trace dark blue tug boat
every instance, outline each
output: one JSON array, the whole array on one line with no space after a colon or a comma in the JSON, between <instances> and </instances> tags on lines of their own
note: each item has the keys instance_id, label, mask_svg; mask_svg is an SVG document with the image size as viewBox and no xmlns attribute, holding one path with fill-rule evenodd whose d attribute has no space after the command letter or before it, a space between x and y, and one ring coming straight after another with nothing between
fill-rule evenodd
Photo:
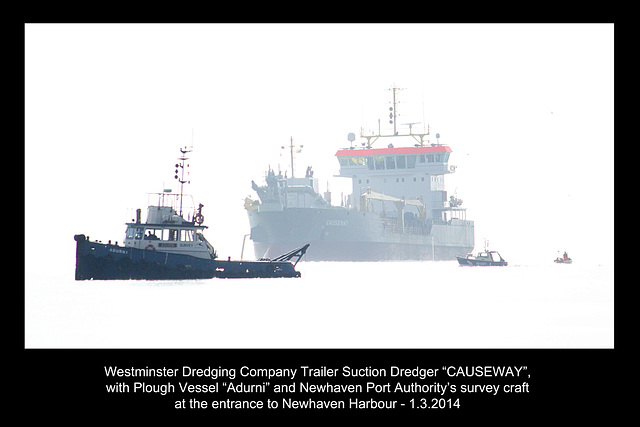
<instances>
[{"instance_id":1,"label":"dark blue tug boat","mask_svg":"<svg viewBox=\"0 0 640 427\"><path fill-rule=\"evenodd\" d=\"M308 244L273 259L262 259L257 261L219 260L213 246L204 238L203 231L208 227L203 225L204 219L202 212L203 205L201 203L189 221L182 216L182 186L184 182L185 154L191 150L181 149L180 163L175 166L182 169L182 179L178 179L177 170L175 178L181 183L180 195L172 195L168 189L158 194L159 200L156 206L148 206L146 222L141 222L141 209L136 210L136 220L127 224L124 246L90 240L83 234L75 235L76 247L76 280L116 280L120 279L153 280L168 280L226 278L255 278L300 277L301 273L294 268L307 251ZM175 211L176 206L171 205L179 202L179 212Z\"/></svg>"}]
</instances>

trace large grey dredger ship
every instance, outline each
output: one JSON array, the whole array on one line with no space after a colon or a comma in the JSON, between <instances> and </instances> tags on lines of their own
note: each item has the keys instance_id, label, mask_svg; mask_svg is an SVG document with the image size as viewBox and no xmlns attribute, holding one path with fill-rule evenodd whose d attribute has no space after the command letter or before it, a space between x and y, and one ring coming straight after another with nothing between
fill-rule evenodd
<instances>
[{"instance_id":1,"label":"large grey dredger ship","mask_svg":"<svg viewBox=\"0 0 640 427\"><path fill-rule=\"evenodd\" d=\"M452 148L439 143L439 134L431 143L428 129L423 129L423 133L414 133L410 123L405 133L398 132L396 95L399 88L393 87L393 106L389 108L389 120L393 127L393 133L383 135L379 130L368 135L361 131L361 137L367 141L360 147L354 147L355 134L347 135L352 147L337 150L335 155L340 167L338 176L352 179L352 194L342 199L340 207L331 205L331 193L319 194L318 179L308 167L304 178L293 176L293 139L291 143L292 171L291 177L269 170L265 176L266 185L260 187L252 180L252 187L260 200L245 199L245 206L249 219L253 244L256 258L270 258L310 243L305 259L311 261L453 260L470 252L474 246L474 222L466 219L466 210L455 195L448 196L444 186L444 176L455 172L456 167L448 164ZM381 137L387 144L384 148L372 147ZM406 143L402 146L398 143L402 140Z\"/></svg>"}]
</instances>

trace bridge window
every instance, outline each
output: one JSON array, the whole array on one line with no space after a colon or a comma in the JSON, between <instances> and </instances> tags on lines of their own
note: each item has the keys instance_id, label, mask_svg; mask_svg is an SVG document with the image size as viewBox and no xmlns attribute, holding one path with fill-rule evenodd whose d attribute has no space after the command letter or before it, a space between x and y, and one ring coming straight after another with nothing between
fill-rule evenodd
<instances>
[{"instance_id":1,"label":"bridge window","mask_svg":"<svg viewBox=\"0 0 640 427\"><path fill-rule=\"evenodd\" d=\"M408 155L407 158L407 168L415 168L416 160L417 155Z\"/></svg>"},{"instance_id":2,"label":"bridge window","mask_svg":"<svg viewBox=\"0 0 640 427\"><path fill-rule=\"evenodd\" d=\"M338 159L340 166L351 167L365 166L365 164L369 165L366 157L358 156L339 156Z\"/></svg>"},{"instance_id":3,"label":"bridge window","mask_svg":"<svg viewBox=\"0 0 640 427\"><path fill-rule=\"evenodd\" d=\"M194 241L194 230L181 230L181 236L180 240L183 241Z\"/></svg>"},{"instance_id":4,"label":"bridge window","mask_svg":"<svg viewBox=\"0 0 640 427\"><path fill-rule=\"evenodd\" d=\"M137 228L129 227L126 231L126 239L132 239L137 238L135 239L140 239L143 233L141 228Z\"/></svg>"},{"instance_id":5,"label":"bridge window","mask_svg":"<svg viewBox=\"0 0 640 427\"><path fill-rule=\"evenodd\" d=\"M384 170L385 168L384 156L374 156L375 168L377 170Z\"/></svg>"},{"instance_id":6,"label":"bridge window","mask_svg":"<svg viewBox=\"0 0 640 427\"><path fill-rule=\"evenodd\" d=\"M143 238L144 234L144 229L142 228L136 228L135 231L135 239L138 240Z\"/></svg>"},{"instance_id":7,"label":"bridge window","mask_svg":"<svg viewBox=\"0 0 640 427\"><path fill-rule=\"evenodd\" d=\"M374 165L375 163L373 157L369 156L364 159L366 159L366 163L369 170L374 170Z\"/></svg>"},{"instance_id":8,"label":"bridge window","mask_svg":"<svg viewBox=\"0 0 640 427\"><path fill-rule=\"evenodd\" d=\"M398 169L405 169L406 167L406 161L405 156L396 156L396 165Z\"/></svg>"},{"instance_id":9,"label":"bridge window","mask_svg":"<svg viewBox=\"0 0 640 427\"><path fill-rule=\"evenodd\" d=\"M147 229L146 232L147 233L144 238L147 240L158 240L161 238L157 236L158 231L161 235L162 231L160 228L159 230L155 229Z\"/></svg>"},{"instance_id":10,"label":"bridge window","mask_svg":"<svg viewBox=\"0 0 640 427\"><path fill-rule=\"evenodd\" d=\"M350 157L350 166L357 166L364 165L365 163L364 157L357 156L354 156Z\"/></svg>"},{"instance_id":11,"label":"bridge window","mask_svg":"<svg viewBox=\"0 0 640 427\"><path fill-rule=\"evenodd\" d=\"M386 159L386 168L389 169L395 169L395 160L394 156L387 156Z\"/></svg>"}]
</instances>

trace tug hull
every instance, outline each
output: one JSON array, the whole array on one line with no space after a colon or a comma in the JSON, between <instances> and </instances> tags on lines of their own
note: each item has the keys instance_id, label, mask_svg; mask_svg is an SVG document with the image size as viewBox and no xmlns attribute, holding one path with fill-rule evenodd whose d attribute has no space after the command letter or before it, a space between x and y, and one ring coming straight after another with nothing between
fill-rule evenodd
<instances>
[{"instance_id":1,"label":"tug hull","mask_svg":"<svg viewBox=\"0 0 640 427\"><path fill-rule=\"evenodd\" d=\"M254 278L301 277L301 273L295 270L295 265L288 261L246 261L207 259L197 258L189 255L173 254L164 252L134 248L88 241L83 234L74 237L77 242L75 280L125 280L129 279L138 280L172 280L195 279L224 278ZM302 255L306 250L306 246L300 249Z\"/></svg>"}]
</instances>

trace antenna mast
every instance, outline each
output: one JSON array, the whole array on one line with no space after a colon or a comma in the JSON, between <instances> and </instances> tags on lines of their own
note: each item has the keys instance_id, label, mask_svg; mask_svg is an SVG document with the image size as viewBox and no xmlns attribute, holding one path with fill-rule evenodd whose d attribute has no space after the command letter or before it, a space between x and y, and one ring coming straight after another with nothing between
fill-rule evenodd
<instances>
[{"instance_id":1,"label":"antenna mast","mask_svg":"<svg viewBox=\"0 0 640 427\"><path fill-rule=\"evenodd\" d=\"M180 152L183 154L178 158L180 162L175 164L176 169L174 178L179 181L181 185L180 190L180 196L179 215L182 216L183 189L184 183L190 183L190 180L185 180L184 173L186 167L190 166L184 162L189 159L186 157L186 153L193 151L185 146L184 150L181 147ZM178 176L179 171L178 168L182 169L181 170L181 177Z\"/></svg>"},{"instance_id":2,"label":"antenna mast","mask_svg":"<svg viewBox=\"0 0 640 427\"><path fill-rule=\"evenodd\" d=\"M291 168L292 172L291 177L292 179L294 176L294 149L295 147L293 143L293 137L291 137L290 142L290 147L289 145L290 150L291 162ZM299 152L303 147L303 145L299 145L299 149L296 151ZM285 146L281 146L281 149L285 149Z\"/></svg>"},{"instance_id":3,"label":"antenna mast","mask_svg":"<svg viewBox=\"0 0 640 427\"><path fill-rule=\"evenodd\" d=\"M361 128L360 136L367 139L367 148L371 148L374 142L381 137L411 137L417 142L419 146L423 146L425 142L424 138L430 134L428 124L426 129L421 133L413 133L412 126L420 123L418 122L406 123L402 125L409 125L409 133L399 134L397 127L397 119L398 115L397 108L398 101L396 96L396 92L404 89L393 86L394 87L387 89L392 91L392 100L393 106L389 108L389 124L393 124L393 134L383 135L380 128L380 120L378 120L378 134L365 135L364 129ZM424 117L424 110L423 115Z\"/></svg>"},{"instance_id":4,"label":"antenna mast","mask_svg":"<svg viewBox=\"0 0 640 427\"><path fill-rule=\"evenodd\" d=\"M390 115L389 113L390 120L390 124L393 124L394 130L394 135L397 135L397 127L396 129L397 115L396 95L396 91L401 90L401 88L398 88L394 86L390 90L394 91L393 92L393 107L388 108L391 110Z\"/></svg>"}]
</instances>

